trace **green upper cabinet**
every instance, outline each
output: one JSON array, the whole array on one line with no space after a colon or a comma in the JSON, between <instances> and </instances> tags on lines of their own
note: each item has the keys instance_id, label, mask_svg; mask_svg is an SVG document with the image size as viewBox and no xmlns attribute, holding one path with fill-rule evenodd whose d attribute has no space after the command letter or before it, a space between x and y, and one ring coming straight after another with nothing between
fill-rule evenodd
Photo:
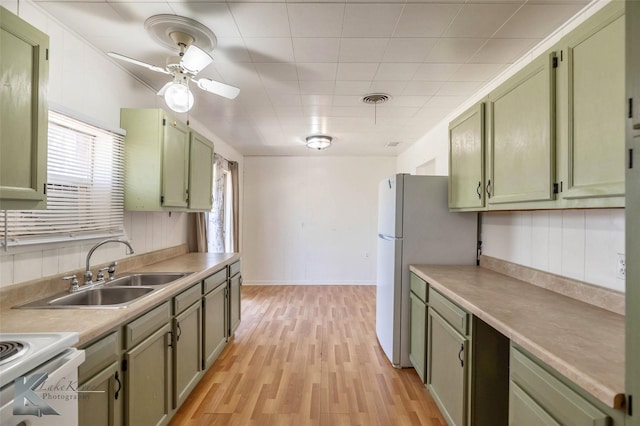
<instances>
[{"instance_id":1,"label":"green upper cabinet","mask_svg":"<svg viewBox=\"0 0 640 426\"><path fill-rule=\"evenodd\" d=\"M213 143L196 132L191 131L190 136L189 184L189 208L194 209L211 210L213 203L213 177L214 147Z\"/></svg>"},{"instance_id":2,"label":"green upper cabinet","mask_svg":"<svg viewBox=\"0 0 640 426\"><path fill-rule=\"evenodd\" d=\"M449 208L458 210L471 209L476 209L484 207L484 153L485 141L484 134L485 130L484 101L474 106L450 123L449 130Z\"/></svg>"},{"instance_id":3,"label":"green upper cabinet","mask_svg":"<svg viewBox=\"0 0 640 426\"><path fill-rule=\"evenodd\" d=\"M45 187L47 168L47 140L48 118L47 92L49 63L48 59L49 41L48 36L0 6L0 177L0 210L9 209L46 209Z\"/></svg>"},{"instance_id":4,"label":"green upper cabinet","mask_svg":"<svg viewBox=\"0 0 640 426\"><path fill-rule=\"evenodd\" d=\"M485 185L488 206L508 203L550 200L554 198L553 183L555 172L554 156L555 150L555 82L554 73L555 53L552 52L533 61L500 86L489 95L489 150L487 162L487 181Z\"/></svg>"},{"instance_id":5,"label":"green upper cabinet","mask_svg":"<svg viewBox=\"0 0 640 426\"><path fill-rule=\"evenodd\" d=\"M558 104L558 108L567 108L560 117L568 119L561 128L567 133L561 136L568 150L564 187L562 197L566 199L624 196L625 120L625 65L624 2L613 2L569 34L562 42L562 50L565 57L559 69L563 84L567 86L566 104ZM624 200L617 202L623 206Z\"/></svg>"},{"instance_id":6,"label":"green upper cabinet","mask_svg":"<svg viewBox=\"0 0 640 426\"><path fill-rule=\"evenodd\" d=\"M213 143L188 128L185 124L175 119L160 109L121 109L121 127L127 131L125 147L125 209L141 211L184 210L211 210L212 199Z\"/></svg>"}]
</instances>

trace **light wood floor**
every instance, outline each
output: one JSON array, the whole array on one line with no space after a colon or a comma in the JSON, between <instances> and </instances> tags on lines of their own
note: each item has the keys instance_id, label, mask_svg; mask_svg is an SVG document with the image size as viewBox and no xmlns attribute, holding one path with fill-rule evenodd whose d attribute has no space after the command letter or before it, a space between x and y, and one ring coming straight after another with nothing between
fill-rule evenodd
<instances>
[{"instance_id":1,"label":"light wood floor","mask_svg":"<svg viewBox=\"0 0 640 426\"><path fill-rule=\"evenodd\" d=\"M375 333L375 286L243 286L242 305L242 322L232 340L173 419L172 425L328 425L446 425L428 392L413 369L394 370L379 347Z\"/></svg>"}]
</instances>

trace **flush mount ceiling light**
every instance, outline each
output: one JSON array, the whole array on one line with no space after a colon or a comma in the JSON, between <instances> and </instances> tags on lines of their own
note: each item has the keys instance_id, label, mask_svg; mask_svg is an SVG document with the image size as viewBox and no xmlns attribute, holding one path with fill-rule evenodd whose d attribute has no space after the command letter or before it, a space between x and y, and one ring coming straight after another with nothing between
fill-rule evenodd
<instances>
[{"instance_id":1,"label":"flush mount ceiling light","mask_svg":"<svg viewBox=\"0 0 640 426\"><path fill-rule=\"evenodd\" d=\"M307 147L318 150L322 150L327 148L331 146L332 142L332 137L323 135L314 135L306 138L306 143Z\"/></svg>"},{"instance_id":2,"label":"flush mount ceiling light","mask_svg":"<svg viewBox=\"0 0 640 426\"><path fill-rule=\"evenodd\" d=\"M150 64L112 52L108 56L172 76L174 80L164 85L157 95L163 96L168 107L174 111L181 113L189 111L193 105L195 99L188 86L188 82L194 82L200 89L229 99L233 99L238 96L240 90L233 86L205 78L196 79L195 76L214 61L209 52L215 48L217 41L215 34L204 25L192 19L175 15L162 15L151 16L145 22L145 28L158 43L173 50L178 49L178 56L168 58L166 66L162 67Z\"/></svg>"}]
</instances>

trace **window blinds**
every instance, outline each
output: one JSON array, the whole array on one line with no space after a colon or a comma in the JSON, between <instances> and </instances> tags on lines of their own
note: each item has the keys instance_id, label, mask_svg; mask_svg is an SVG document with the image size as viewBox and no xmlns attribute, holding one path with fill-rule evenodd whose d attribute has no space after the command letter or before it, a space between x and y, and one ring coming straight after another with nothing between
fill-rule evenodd
<instances>
[{"instance_id":1,"label":"window blinds","mask_svg":"<svg viewBox=\"0 0 640 426\"><path fill-rule=\"evenodd\" d=\"M50 110L49 115L47 180L47 209L28 211L3 211L2 223L6 224L3 229L3 243L9 246L119 235L123 234L124 198L124 139L122 135L95 126Z\"/></svg>"}]
</instances>

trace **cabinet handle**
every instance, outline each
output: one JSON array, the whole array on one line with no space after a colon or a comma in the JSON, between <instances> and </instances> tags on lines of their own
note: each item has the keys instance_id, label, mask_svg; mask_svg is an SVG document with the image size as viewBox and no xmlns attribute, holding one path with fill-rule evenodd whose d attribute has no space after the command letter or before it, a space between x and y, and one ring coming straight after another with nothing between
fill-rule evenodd
<instances>
[{"instance_id":1,"label":"cabinet handle","mask_svg":"<svg viewBox=\"0 0 640 426\"><path fill-rule=\"evenodd\" d=\"M168 346L169 347L173 347L173 332L171 331L169 331L167 332L169 341Z\"/></svg>"},{"instance_id":2,"label":"cabinet handle","mask_svg":"<svg viewBox=\"0 0 640 426\"><path fill-rule=\"evenodd\" d=\"M179 321L176 321L177 332L176 341L179 341L181 334L181 329Z\"/></svg>"},{"instance_id":3,"label":"cabinet handle","mask_svg":"<svg viewBox=\"0 0 640 426\"><path fill-rule=\"evenodd\" d=\"M488 182L486 188L486 192L489 198L491 197L492 186L491 185L491 180L488 180Z\"/></svg>"},{"instance_id":4,"label":"cabinet handle","mask_svg":"<svg viewBox=\"0 0 640 426\"><path fill-rule=\"evenodd\" d=\"M119 395L119 393L122 388L122 384L119 378L119 375L117 371L115 373L115 379L118 386L115 392L114 399L117 400Z\"/></svg>"},{"instance_id":5,"label":"cabinet handle","mask_svg":"<svg viewBox=\"0 0 640 426\"><path fill-rule=\"evenodd\" d=\"M461 346L460 350L458 354L458 358L461 364L461 367L464 367L464 359L462 357L464 350L464 343L462 343Z\"/></svg>"},{"instance_id":6,"label":"cabinet handle","mask_svg":"<svg viewBox=\"0 0 640 426\"><path fill-rule=\"evenodd\" d=\"M479 199L481 199L481 181L479 181L478 184L476 191Z\"/></svg>"}]
</instances>

